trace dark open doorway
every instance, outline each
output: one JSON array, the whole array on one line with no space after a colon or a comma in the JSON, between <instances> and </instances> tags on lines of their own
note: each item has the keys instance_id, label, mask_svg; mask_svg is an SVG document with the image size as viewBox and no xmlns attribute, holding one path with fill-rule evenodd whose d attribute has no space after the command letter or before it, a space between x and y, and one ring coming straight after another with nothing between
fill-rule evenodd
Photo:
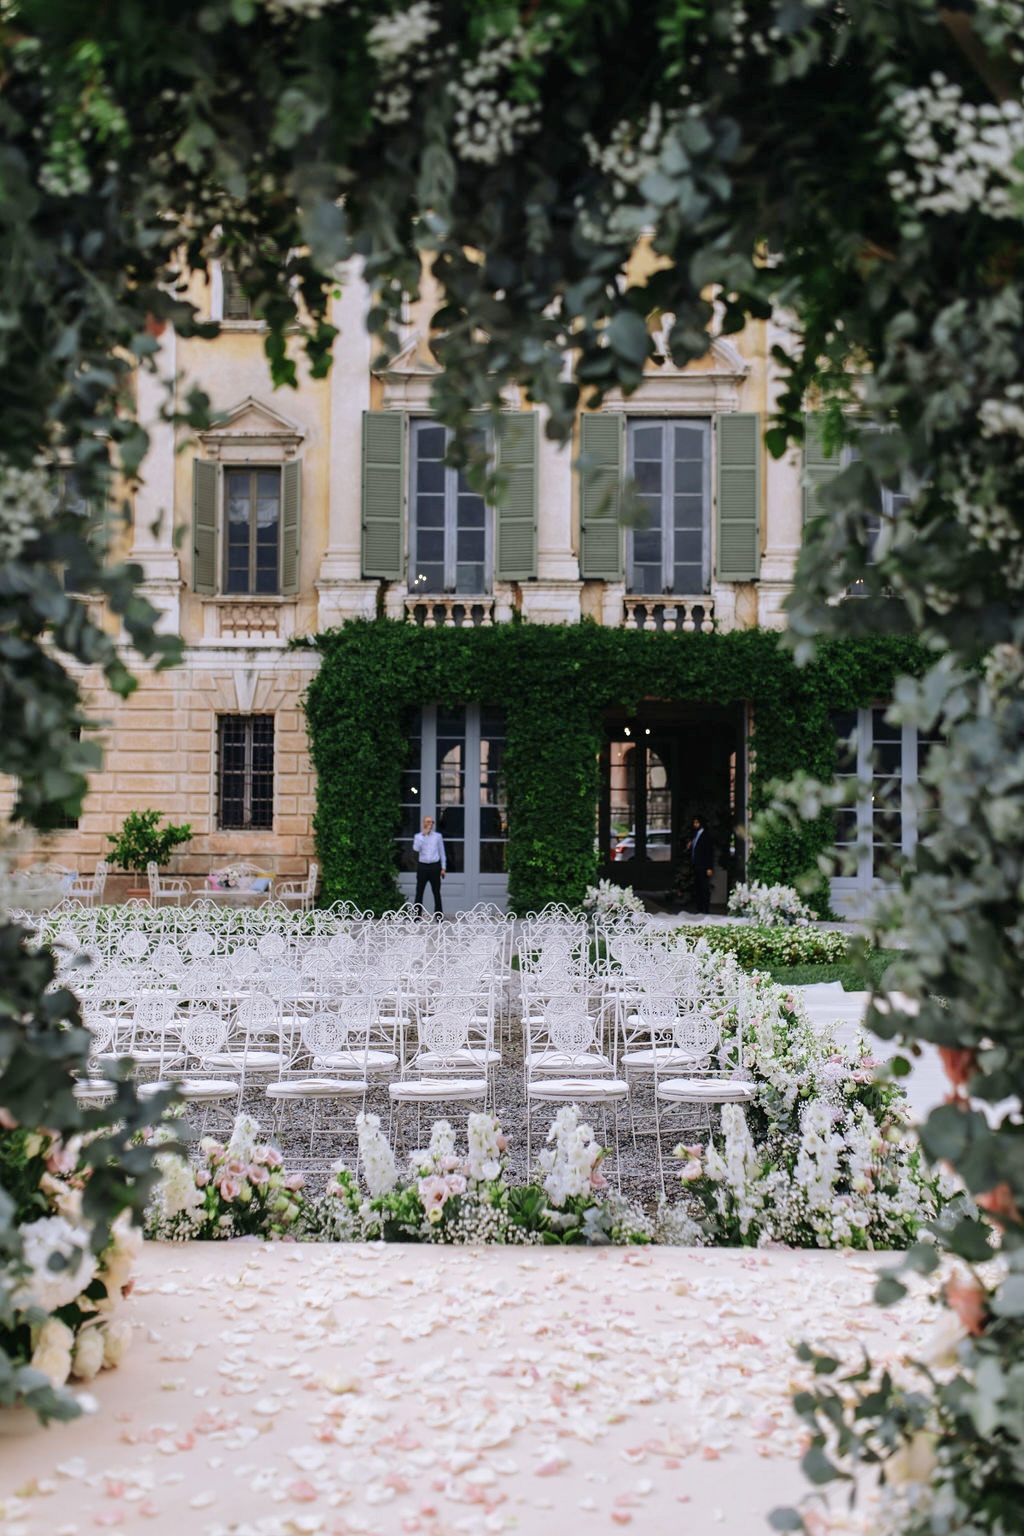
<instances>
[{"instance_id":1,"label":"dark open doorway","mask_svg":"<svg viewBox=\"0 0 1024 1536\"><path fill-rule=\"evenodd\" d=\"M722 905L729 885L742 876L745 867L746 779L746 708L742 703L728 706L696 705L649 700L636 711L611 710L606 713L606 736L601 765L602 788L599 812L599 836L603 859L601 876L641 892L668 898L674 893L682 905L688 905L688 843L694 814L703 816L714 844L716 873L712 900Z\"/></svg>"}]
</instances>

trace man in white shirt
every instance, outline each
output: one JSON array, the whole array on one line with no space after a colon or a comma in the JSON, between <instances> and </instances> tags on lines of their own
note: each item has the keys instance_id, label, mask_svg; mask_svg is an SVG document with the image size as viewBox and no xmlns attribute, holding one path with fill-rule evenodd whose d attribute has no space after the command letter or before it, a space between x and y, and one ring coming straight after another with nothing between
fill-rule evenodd
<instances>
[{"instance_id":1,"label":"man in white shirt","mask_svg":"<svg viewBox=\"0 0 1024 1536\"><path fill-rule=\"evenodd\" d=\"M428 815L423 818L422 831L413 837L413 850L418 860L417 866L415 903L418 916L424 913L423 898L427 884L433 892L435 917L442 917L441 882L446 872L446 857L443 839L440 833L434 830L434 818Z\"/></svg>"}]
</instances>

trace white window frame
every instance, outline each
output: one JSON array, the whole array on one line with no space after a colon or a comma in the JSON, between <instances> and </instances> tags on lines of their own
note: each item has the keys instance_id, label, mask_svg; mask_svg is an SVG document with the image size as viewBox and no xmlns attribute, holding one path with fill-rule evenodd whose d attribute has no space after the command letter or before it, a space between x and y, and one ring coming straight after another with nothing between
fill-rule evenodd
<instances>
[{"instance_id":1,"label":"white window frame","mask_svg":"<svg viewBox=\"0 0 1024 1536\"><path fill-rule=\"evenodd\" d=\"M856 873L835 875L831 882L834 907L840 911L856 912L868 894L883 889L891 882L874 873L873 783L875 778L874 765L874 711L887 709L886 703L856 709L855 750L855 772L837 778L855 778L859 786L856 803ZM899 853L904 860L913 854L918 840L918 790L922 743L916 728L908 724L891 728L899 732L901 760L899 805L891 808L899 811L901 818ZM848 843L840 846L849 850Z\"/></svg>"},{"instance_id":2,"label":"white window frame","mask_svg":"<svg viewBox=\"0 0 1024 1536\"><path fill-rule=\"evenodd\" d=\"M662 584L657 593L641 592L635 584L634 530L628 527L626 541L626 593L651 599L660 596L671 598L705 596L711 592L712 554L712 459L714 439L713 420L709 416L680 414L652 416L631 412L626 418L626 472L628 482L635 478L635 429L660 427L662 434L661 557ZM675 494L674 475L675 457L671 450L671 431L679 425L703 429L704 451L701 539L701 586L699 591L677 592L674 583Z\"/></svg>"},{"instance_id":3,"label":"white window frame","mask_svg":"<svg viewBox=\"0 0 1024 1536\"><path fill-rule=\"evenodd\" d=\"M408 548L408 586L410 595L431 598L476 598L490 596L494 585L494 509L484 500L484 585L482 591L458 591L457 586L457 540L458 482L463 471L444 465L444 584L441 591L430 589L415 576L418 560L417 472L419 461L417 449L419 434L426 429L444 430L446 453L452 438L451 430L431 417L414 416L409 418L407 502Z\"/></svg>"}]
</instances>

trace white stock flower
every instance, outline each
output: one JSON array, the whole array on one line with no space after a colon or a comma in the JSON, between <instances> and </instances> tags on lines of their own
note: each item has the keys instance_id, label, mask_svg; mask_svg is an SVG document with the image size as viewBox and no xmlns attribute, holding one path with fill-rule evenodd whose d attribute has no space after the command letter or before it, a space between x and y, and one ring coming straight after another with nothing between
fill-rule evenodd
<instances>
[{"instance_id":1,"label":"white stock flower","mask_svg":"<svg viewBox=\"0 0 1024 1536\"><path fill-rule=\"evenodd\" d=\"M251 1115L242 1113L236 1117L231 1136L226 1149L226 1161L235 1158L244 1163L251 1162L260 1134L260 1128L257 1122Z\"/></svg>"},{"instance_id":2,"label":"white stock flower","mask_svg":"<svg viewBox=\"0 0 1024 1536\"><path fill-rule=\"evenodd\" d=\"M96 1272L96 1259L89 1249L90 1228L86 1226L73 1226L62 1216L51 1216L29 1223L20 1228L24 1260L30 1271L29 1277L17 1288L12 1298L15 1306L23 1309L34 1304L51 1313L76 1299L90 1283ZM65 1261L64 1267L57 1269L50 1268L50 1256L58 1256Z\"/></svg>"},{"instance_id":3,"label":"white stock flower","mask_svg":"<svg viewBox=\"0 0 1024 1536\"><path fill-rule=\"evenodd\" d=\"M78 1380L90 1380L98 1374L104 1365L105 1345L104 1334L99 1326L90 1326L80 1330L75 1340L71 1361L71 1374Z\"/></svg>"},{"instance_id":4,"label":"white stock flower","mask_svg":"<svg viewBox=\"0 0 1024 1536\"><path fill-rule=\"evenodd\" d=\"M359 1154L367 1187L372 1198L379 1198L391 1191L397 1182L397 1169L393 1153L386 1139L381 1132L379 1115L360 1113L356 1120Z\"/></svg>"}]
</instances>

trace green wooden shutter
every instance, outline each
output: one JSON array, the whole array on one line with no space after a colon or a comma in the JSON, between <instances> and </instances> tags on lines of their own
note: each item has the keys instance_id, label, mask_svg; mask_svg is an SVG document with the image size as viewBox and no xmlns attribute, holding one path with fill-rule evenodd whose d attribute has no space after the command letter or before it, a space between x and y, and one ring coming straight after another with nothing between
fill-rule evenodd
<instances>
[{"instance_id":1,"label":"green wooden shutter","mask_svg":"<svg viewBox=\"0 0 1024 1536\"><path fill-rule=\"evenodd\" d=\"M580 574L583 579L621 580L623 576L623 530L619 519L623 476L624 419L619 413L583 414L581 421L581 459L585 460L581 473L581 529Z\"/></svg>"},{"instance_id":2,"label":"green wooden shutter","mask_svg":"<svg viewBox=\"0 0 1024 1536\"><path fill-rule=\"evenodd\" d=\"M363 416L362 517L362 570L364 576L397 581L403 574L404 530L404 449L405 419L403 413L366 411Z\"/></svg>"},{"instance_id":3,"label":"green wooden shutter","mask_svg":"<svg viewBox=\"0 0 1024 1536\"><path fill-rule=\"evenodd\" d=\"M521 412L501 417L497 440L497 460L505 485L503 498L495 513L495 578L501 581L520 581L534 579L537 573L537 536L538 418L535 412Z\"/></svg>"},{"instance_id":4,"label":"green wooden shutter","mask_svg":"<svg viewBox=\"0 0 1024 1536\"><path fill-rule=\"evenodd\" d=\"M193 589L199 595L213 595L216 590L217 565L218 497L218 470L216 464L197 459L193 463Z\"/></svg>"},{"instance_id":5,"label":"green wooden shutter","mask_svg":"<svg viewBox=\"0 0 1024 1536\"><path fill-rule=\"evenodd\" d=\"M298 459L285 463L282 470L281 524L281 579L280 590L283 595L295 595L299 589L299 560L301 537L302 460Z\"/></svg>"},{"instance_id":6,"label":"green wooden shutter","mask_svg":"<svg viewBox=\"0 0 1024 1536\"><path fill-rule=\"evenodd\" d=\"M808 413L805 417L805 436L803 466L803 520L804 526L813 518L823 513L818 501L818 491L836 477L841 467L839 454L826 454L823 444L820 416Z\"/></svg>"},{"instance_id":7,"label":"green wooden shutter","mask_svg":"<svg viewBox=\"0 0 1024 1536\"><path fill-rule=\"evenodd\" d=\"M726 581L748 581L756 579L759 573L761 535L760 530L760 493L761 421L759 413L732 413L719 416L716 421L717 451L717 577Z\"/></svg>"}]
</instances>

